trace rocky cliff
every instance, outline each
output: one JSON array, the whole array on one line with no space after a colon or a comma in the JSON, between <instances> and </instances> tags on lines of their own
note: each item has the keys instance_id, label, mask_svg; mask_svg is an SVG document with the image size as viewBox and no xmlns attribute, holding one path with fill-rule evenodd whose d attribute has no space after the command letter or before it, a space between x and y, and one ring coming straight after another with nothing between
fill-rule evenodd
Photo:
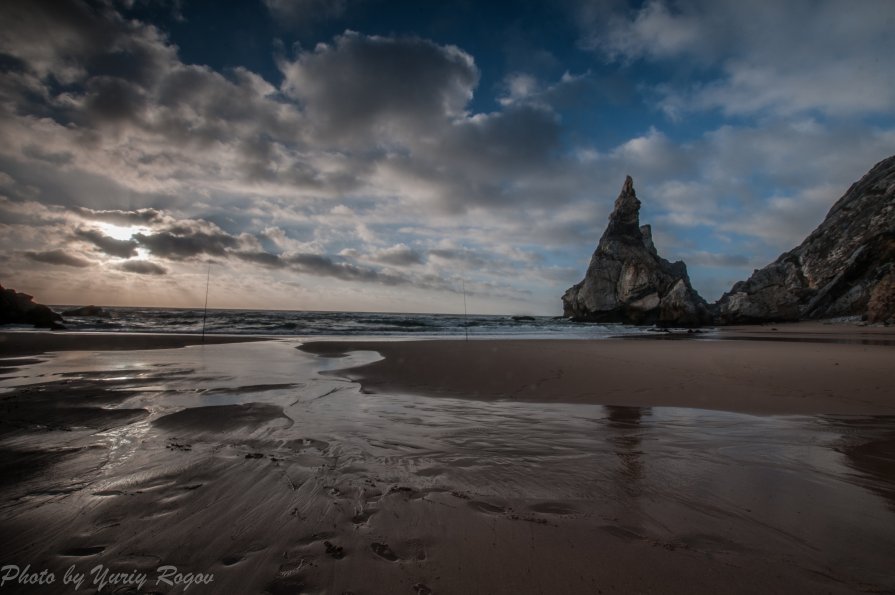
<instances>
[{"instance_id":1,"label":"rocky cliff","mask_svg":"<svg viewBox=\"0 0 895 595\"><path fill-rule=\"evenodd\" d=\"M895 155L878 163L834 204L823 222L797 247L783 254L774 262L754 272L750 278L737 284L717 302L717 323L747 323L855 316L865 317L872 322L882 322L895 320Z\"/></svg>"},{"instance_id":2,"label":"rocky cliff","mask_svg":"<svg viewBox=\"0 0 895 595\"><path fill-rule=\"evenodd\" d=\"M47 306L33 302L32 296L9 289L3 288L0 284L0 324L30 324L36 327L57 329L64 328L61 324L63 320L61 316L53 311Z\"/></svg>"},{"instance_id":3,"label":"rocky cliff","mask_svg":"<svg viewBox=\"0 0 895 595\"><path fill-rule=\"evenodd\" d=\"M632 178L628 176L616 201L606 229L592 258L583 280L566 291L562 298L565 316L580 321L693 326L710 322L710 316L705 302L690 285L685 263L679 262L671 263L659 256L653 242L649 225L640 226L639 219L640 202L635 193Z\"/></svg>"}]
</instances>

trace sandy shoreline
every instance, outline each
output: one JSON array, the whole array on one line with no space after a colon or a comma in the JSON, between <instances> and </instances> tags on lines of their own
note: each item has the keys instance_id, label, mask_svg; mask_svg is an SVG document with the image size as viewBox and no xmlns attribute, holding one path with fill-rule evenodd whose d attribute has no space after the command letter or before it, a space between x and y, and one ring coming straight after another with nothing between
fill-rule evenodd
<instances>
[{"instance_id":1,"label":"sandy shoreline","mask_svg":"<svg viewBox=\"0 0 895 595\"><path fill-rule=\"evenodd\" d=\"M302 350L332 357L352 350L374 350L385 359L359 368L337 372L361 383L367 392L393 392L462 398L647 407L655 406L686 407L765 414L895 414L894 375L892 364L895 347L864 343L893 338L890 329L825 328L818 326L799 326L796 332L759 327L739 327L721 331L729 338L745 340L542 340L423 341L405 342L332 341L304 343Z\"/></svg>"}]
</instances>

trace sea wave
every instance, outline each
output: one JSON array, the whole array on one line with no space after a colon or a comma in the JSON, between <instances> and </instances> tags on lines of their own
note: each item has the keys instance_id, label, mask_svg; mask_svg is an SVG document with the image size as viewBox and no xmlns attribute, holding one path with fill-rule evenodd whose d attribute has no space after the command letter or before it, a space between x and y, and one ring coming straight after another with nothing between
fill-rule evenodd
<instances>
[{"instance_id":1,"label":"sea wave","mask_svg":"<svg viewBox=\"0 0 895 595\"><path fill-rule=\"evenodd\" d=\"M104 317L65 317L67 329L84 331L183 333L235 334L306 336L440 336L593 338L644 333L644 328L613 324L590 324L574 323L559 317L535 316L389 313L319 312L243 310L208 310L207 314L197 309L122 308L108 307ZM59 312L70 306L56 306Z\"/></svg>"}]
</instances>

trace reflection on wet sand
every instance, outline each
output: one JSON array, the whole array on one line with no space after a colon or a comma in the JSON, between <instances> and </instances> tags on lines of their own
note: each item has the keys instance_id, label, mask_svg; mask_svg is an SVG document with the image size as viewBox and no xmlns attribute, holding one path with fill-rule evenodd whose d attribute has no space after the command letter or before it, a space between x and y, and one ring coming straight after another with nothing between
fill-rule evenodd
<instances>
[{"instance_id":1,"label":"reflection on wet sand","mask_svg":"<svg viewBox=\"0 0 895 595\"><path fill-rule=\"evenodd\" d=\"M844 455L844 463L853 470L855 482L885 498L891 510L895 511L895 425L891 416L821 416L819 421L837 429L842 434L839 443L835 448Z\"/></svg>"},{"instance_id":2,"label":"reflection on wet sand","mask_svg":"<svg viewBox=\"0 0 895 595\"><path fill-rule=\"evenodd\" d=\"M618 475L615 483L630 497L636 497L639 493L639 484L644 472L642 459L643 453L640 449L642 429L640 423L642 416L649 414L650 408L618 406L603 406L607 416L607 426L610 430L606 439L614 446L614 453L618 458L620 465Z\"/></svg>"},{"instance_id":3,"label":"reflection on wet sand","mask_svg":"<svg viewBox=\"0 0 895 595\"><path fill-rule=\"evenodd\" d=\"M15 473L0 484L2 560L63 570L73 562L107 565L123 571L163 564L216 575L212 591L194 585L189 592L588 593L601 590L681 592L841 592L895 589L889 552L895 551L895 417L757 416L699 410L472 400L361 393L355 383L316 372L376 359L375 353L355 354L339 361L317 359L284 342L149 352L69 354L22 366L3 393L0 450Z\"/></svg>"}]
</instances>

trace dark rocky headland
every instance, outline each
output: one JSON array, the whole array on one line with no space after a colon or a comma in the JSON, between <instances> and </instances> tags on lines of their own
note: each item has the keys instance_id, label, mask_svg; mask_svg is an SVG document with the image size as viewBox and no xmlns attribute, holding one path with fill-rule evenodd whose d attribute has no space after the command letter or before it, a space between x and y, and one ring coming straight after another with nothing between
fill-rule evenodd
<instances>
[{"instance_id":1,"label":"dark rocky headland","mask_svg":"<svg viewBox=\"0 0 895 595\"><path fill-rule=\"evenodd\" d=\"M878 163L835 203L822 223L797 247L781 255L776 261L754 272L747 280L738 283L717 302L717 322L722 323L754 323L859 316L871 322L892 322L895 317L895 189L895 155Z\"/></svg>"},{"instance_id":2,"label":"dark rocky headland","mask_svg":"<svg viewBox=\"0 0 895 595\"><path fill-rule=\"evenodd\" d=\"M39 328L64 329L62 317L47 306L34 302L32 296L10 289L4 288L0 284L0 324L30 324Z\"/></svg>"},{"instance_id":3,"label":"dark rocky headland","mask_svg":"<svg viewBox=\"0 0 895 595\"><path fill-rule=\"evenodd\" d=\"M822 223L797 247L781 255L777 260L738 283L715 304L709 306L691 286L684 262L670 263L658 255L652 242L650 227L639 225L639 203L630 176L626 180L583 280L566 291L562 298L565 316L577 321L614 322L668 326L698 326L702 324L736 324L826 319L840 317L859 317L870 322L895 323L895 155L877 164L835 203Z\"/></svg>"}]
</instances>

